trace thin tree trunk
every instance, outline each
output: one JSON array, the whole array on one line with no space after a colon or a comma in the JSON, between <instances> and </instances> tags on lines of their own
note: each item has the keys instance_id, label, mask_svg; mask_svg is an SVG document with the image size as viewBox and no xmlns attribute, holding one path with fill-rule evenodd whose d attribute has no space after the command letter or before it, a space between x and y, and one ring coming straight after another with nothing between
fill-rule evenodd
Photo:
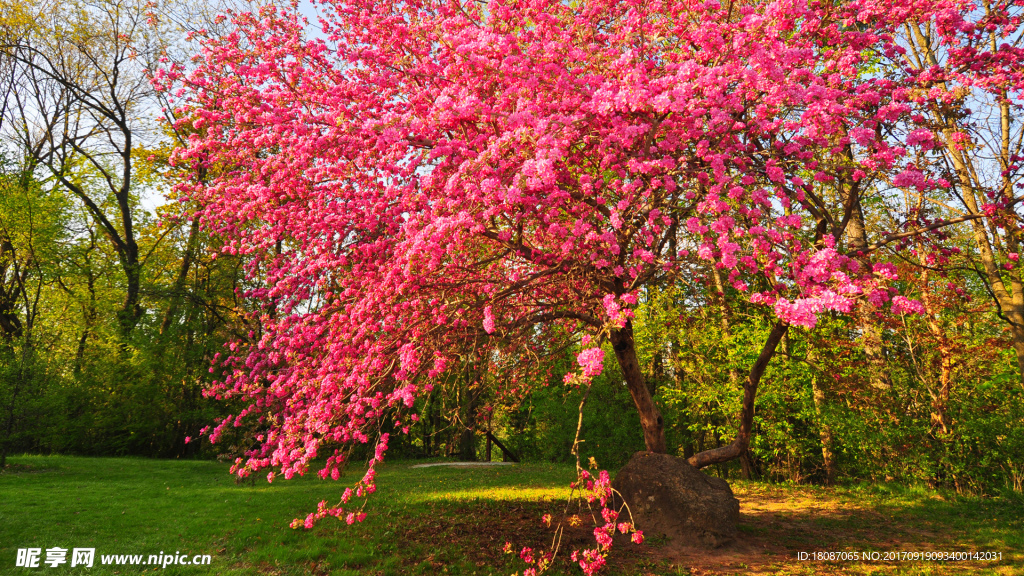
<instances>
[{"instance_id":1,"label":"thin tree trunk","mask_svg":"<svg viewBox=\"0 0 1024 576\"><path fill-rule=\"evenodd\" d=\"M492 435L490 429L488 429L487 434L486 442L485 459L486 462L492 462Z\"/></svg>"},{"instance_id":2,"label":"thin tree trunk","mask_svg":"<svg viewBox=\"0 0 1024 576\"><path fill-rule=\"evenodd\" d=\"M78 375L81 371L83 366L87 344L89 339L92 334L98 315L96 304L95 278L90 267L87 271L87 286L89 294L89 302L88 306L83 306L83 329L78 344L74 364L73 372Z\"/></svg>"},{"instance_id":3,"label":"thin tree trunk","mask_svg":"<svg viewBox=\"0 0 1024 576\"><path fill-rule=\"evenodd\" d=\"M833 434L830 426L824 422L824 409L826 402L824 389L821 387L817 372L811 378L813 400L815 411L819 426L819 437L825 472L825 485L833 485L836 478L836 472L833 449ZM816 361L816 356L813 351L809 350L807 359L812 362Z\"/></svg>"},{"instance_id":4,"label":"thin tree trunk","mask_svg":"<svg viewBox=\"0 0 1024 576\"><path fill-rule=\"evenodd\" d=\"M728 445L698 453L688 459L689 463L697 468L702 468L710 465L735 459L747 450L751 436L757 387L783 336L787 333L789 325L778 320L769 335L761 352L751 369L749 374L744 384L744 396L738 433L733 442Z\"/></svg>"},{"instance_id":5,"label":"thin tree trunk","mask_svg":"<svg viewBox=\"0 0 1024 576\"><path fill-rule=\"evenodd\" d=\"M501 450L503 455L503 461L509 461L517 463L520 462L519 458L509 449L495 437L492 433L488 431L487 436L488 441L491 442Z\"/></svg>"},{"instance_id":6,"label":"thin tree trunk","mask_svg":"<svg viewBox=\"0 0 1024 576\"><path fill-rule=\"evenodd\" d=\"M951 431L951 419L948 413L948 403L951 391L953 366L951 344L938 320L928 281L929 277L929 272L926 267L922 272L922 302L925 309L926 323L930 331L937 342L937 349L939 354L940 372L938 390L929 389L932 398L930 420L932 427L940 429L943 435L948 435ZM922 264L925 264L923 250L919 247L922 253Z\"/></svg>"},{"instance_id":7,"label":"thin tree trunk","mask_svg":"<svg viewBox=\"0 0 1024 576\"><path fill-rule=\"evenodd\" d=\"M466 371L466 396L465 417L459 443L460 458L466 461L476 461L476 429L479 400L482 392L479 381L483 373L483 368L479 356L474 352Z\"/></svg>"},{"instance_id":8,"label":"thin tree trunk","mask_svg":"<svg viewBox=\"0 0 1024 576\"><path fill-rule=\"evenodd\" d=\"M882 340L882 331L873 320L873 314L875 307L865 302L858 307L857 318L857 324L862 334L861 341L867 360L867 365L871 386L877 389L887 389L891 387L886 377L884 356ZM866 227L861 206L855 188L851 187L846 199L849 219L846 229L849 249L857 256L861 264L870 270L871 264L867 253L868 247Z\"/></svg>"},{"instance_id":9,"label":"thin tree trunk","mask_svg":"<svg viewBox=\"0 0 1024 576\"><path fill-rule=\"evenodd\" d=\"M164 337L175 319L183 297L185 286L198 243L199 233L199 218L194 218L191 225L185 251L180 265L178 274L172 289L171 300L160 326L159 334Z\"/></svg>"},{"instance_id":10,"label":"thin tree trunk","mask_svg":"<svg viewBox=\"0 0 1024 576\"><path fill-rule=\"evenodd\" d=\"M610 339L628 389L640 416L647 451L658 453L667 453L664 432L664 423L663 418L653 401L640 367L636 352L632 323L628 320L623 328L611 332Z\"/></svg>"}]
</instances>

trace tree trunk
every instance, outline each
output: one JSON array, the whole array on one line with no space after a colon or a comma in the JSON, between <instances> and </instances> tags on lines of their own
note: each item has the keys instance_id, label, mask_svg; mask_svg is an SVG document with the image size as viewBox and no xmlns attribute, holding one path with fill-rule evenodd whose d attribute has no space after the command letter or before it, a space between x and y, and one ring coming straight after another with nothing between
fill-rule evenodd
<instances>
[{"instance_id":1,"label":"tree trunk","mask_svg":"<svg viewBox=\"0 0 1024 576\"><path fill-rule=\"evenodd\" d=\"M731 311L725 298L724 285L720 271L717 267L712 265L711 269L716 291L716 301L721 313L720 324L724 341L731 337L731 326L732 318ZM744 450L739 457L741 468L741 479L750 480L754 478L755 472L748 450ZM741 374L727 356L726 360L729 365L729 376L730 384L734 387L738 386L741 379ZM692 453L686 457L692 457ZM728 357L728 346L726 353Z\"/></svg>"},{"instance_id":2,"label":"tree trunk","mask_svg":"<svg viewBox=\"0 0 1024 576\"><path fill-rule=\"evenodd\" d=\"M748 449L752 427L757 387L763 374L775 352L779 343L788 330L789 325L781 321L777 321L770 334L759 356L752 367L744 385L744 396L740 420L740 427L736 437L732 443L728 445L698 453L688 459L689 463L698 469L714 464L731 460L738 457Z\"/></svg>"},{"instance_id":3,"label":"tree trunk","mask_svg":"<svg viewBox=\"0 0 1024 576\"><path fill-rule=\"evenodd\" d=\"M948 413L948 403L951 391L953 366L951 343L939 321L938 315L930 290L928 269L924 268L922 272L922 302L924 306L927 326L936 340L940 366L939 386L937 391L928 386L932 398L930 420L931 426L940 430L942 435L948 435L951 431L951 419ZM923 247L919 246L921 252L922 265L925 265Z\"/></svg>"},{"instance_id":4,"label":"tree trunk","mask_svg":"<svg viewBox=\"0 0 1024 576\"><path fill-rule=\"evenodd\" d=\"M91 267L87 269L87 286L89 294L89 302L88 306L83 305L83 329L78 344L75 357L73 371L75 375L80 374L84 362L86 349L89 339L92 335L98 317L96 291L95 290L95 279ZM88 266L88 258L86 261Z\"/></svg>"},{"instance_id":5,"label":"tree trunk","mask_svg":"<svg viewBox=\"0 0 1024 576\"><path fill-rule=\"evenodd\" d=\"M160 326L159 332L165 342L167 332L177 316L178 310L184 297L185 287L198 244L199 232L199 218L194 218L190 227L187 244L171 294L171 299Z\"/></svg>"},{"instance_id":6,"label":"tree trunk","mask_svg":"<svg viewBox=\"0 0 1024 576\"><path fill-rule=\"evenodd\" d=\"M459 441L459 447L460 459L464 461L476 461L476 436L475 432L477 409L477 395L472 393L472 391L467 391L467 399L468 403Z\"/></svg>"},{"instance_id":7,"label":"tree trunk","mask_svg":"<svg viewBox=\"0 0 1024 576\"><path fill-rule=\"evenodd\" d=\"M653 401L640 367L636 352L632 323L628 320L623 328L611 332L610 339L628 389L640 416L647 451L658 453L667 453L664 432L664 423L663 418Z\"/></svg>"},{"instance_id":8,"label":"tree trunk","mask_svg":"<svg viewBox=\"0 0 1024 576\"><path fill-rule=\"evenodd\" d=\"M476 461L476 431L479 402L482 392L480 385L480 379L483 374L484 368L478 355L474 352L466 368L465 409L465 415L459 441L459 447L460 459L467 461Z\"/></svg>"},{"instance_id":9,"label":"tree trunk","mask_svg":"<svg viewBox=\"0 0 1024 576\"><path fill-rule=\"evenodd\" d=\"M486 434L489 443L491 442L501 450L503 457L503 461L508 462L513 462L517 463L520 462L519 458L489 431Z\"/></svg>"},{"instance_id":10,"label":"tree trunk","mask_svg":"<svg viewBox=\"0 0 1024 576\"><path fill-rule=\"evenodd\" d=\"M821 445L821 449L825 471L825 481L826 485L831 485L835 482L836 472L834 458L834 454L832 450L833 442L832 432L830 426L823 422L823 417L825 401L824 389L820 386L817 373L811 379L812 387L813 401L819 426L819 438Z\"/></svg>"},{"instance_id":11,"label":"tree trunk","mask_svg":"<svg viewBox=\"0 0 1024 576\"><path fill-rule=\"evenodd\" d=\"M741 478L744 480L754 480L757 476L756 470L750 457L749 451L745 451L739 455L739 459L741 464Z\"/></svg>"}]
</instances>

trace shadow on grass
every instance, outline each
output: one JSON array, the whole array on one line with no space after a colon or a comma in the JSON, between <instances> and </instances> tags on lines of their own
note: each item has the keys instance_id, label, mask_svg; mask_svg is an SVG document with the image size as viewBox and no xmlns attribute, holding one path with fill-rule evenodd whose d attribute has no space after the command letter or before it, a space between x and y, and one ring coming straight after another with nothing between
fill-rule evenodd
<instances>
[{"instance_id":1,"label":"shadow on grass","mask_svg":"<svg viewBox=\"0 0 1024 576\"><path fill-rule=\"evenodd\" d=\"M686 574L1021 574L1024 563L1022 540L1024 509L1016 498L950 498L931 491L898 488L880 493L854 489L764 485L738 482L734 490L741 503L740 535L736 542L713 551L678 548L667 545L659 550L660 561ZM954 561L912 560L901 554L912 553L991 553L995 558ZM846 559L819 557L817 553L846 553ZM864 560L866 554L873 558L876 552L878 559ZM896 553L897 560L884 560Z\"/></svg>"},{"instance_id":2,"label":"shadow on grass","mask_svg":"<svg viewBox=\"0 0 1024 576\"><path fill-rule=\"evenodd\" d=\"M517 569L520 573L528 566L518 559L518 552L527 546L539 553L552 550L555 530L542 522L542 515L553 514L553 525L562 522L563 530L555 561L549 574L579 574L580 570L569 557L573 550L592 548L595 544L593 533L594 525L587 511L574 508L566 509L564 501L538 501L530 499L511 499L499 502L490 501L432 502L414 514L396 516L388 521L388 530L395 534L395 552L406 560L411 573L434 574L460 563L483 570L505 567L507 573ZM640 574L638 564L655 562L657 553L655 547L623 543L615 546L608 563L608 574ZM574 527L569 524L572 516L580 517L581 523ZM503 552L507 542L510 546L512 553Z\"/></svg>"}]
</instances>

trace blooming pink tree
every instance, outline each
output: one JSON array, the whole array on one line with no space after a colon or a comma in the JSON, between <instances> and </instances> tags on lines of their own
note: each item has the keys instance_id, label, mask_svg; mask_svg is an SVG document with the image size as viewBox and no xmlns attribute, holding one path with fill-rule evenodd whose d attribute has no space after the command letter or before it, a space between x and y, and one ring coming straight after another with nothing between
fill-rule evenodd
<instances>
[{"instance_id":1,"label":"blooming pink tree","mask_svg":"<svg viewBox=\"0 0 1024 576\"><path fill-rule=\"evenodd\" d=\"M907 227L882 238L867 238L862 212L864 198L891 199L893 187L909 184L924 192L943 185L926 174L908 174L908 146L889 136L908 117L903 76L877 72L877 63L902 51L895 35L902 24L930 22L940 13L970 14L969 7L945 1L829 2L792 0L683 2L591 0L581 2L330 0L320 3L322 36L307 40L300 15L280 8L233 15L232 33L202 37L202 51L191 64L170 66L155 81L178 94L178 104L195 134L176 160L206 170L207 181L181 187L182 196L198 202L202 224L226 239L225 251L245 257L252 283L245 295L261 305L260 330L233 344L215 368L225 376L210 391L219 398L242 398L249 406L210 433L250 418L260 423L259 446L236 464L240 475L271 467L290 477L327 449L330 455L320 475L336 477L346 444L374 442L377 448L367 475L332 508L324 506L307 521L330 513L358 520L348 500L373 491L373 465L382 458L389 437L374 432L384 416L407 426L415 399L448 370L483 350L515 355L540 353L567 339L583 342L580 379L600 374L605 360L597 344L609 340L641 419L647 449L665 452L663 424L637 361L631 318L638 289L716 267L734 289L775 315L775 325L747 379L740 432L730 446L695 455L690 462L700 467L739 456L749 439L757 384L789 326L813 327L822 312L849 313L862 303L898 312L921 307L891 290L895 267L871 259L878 247L936 228L902 216Z\"/></svg>"}]
</instances>

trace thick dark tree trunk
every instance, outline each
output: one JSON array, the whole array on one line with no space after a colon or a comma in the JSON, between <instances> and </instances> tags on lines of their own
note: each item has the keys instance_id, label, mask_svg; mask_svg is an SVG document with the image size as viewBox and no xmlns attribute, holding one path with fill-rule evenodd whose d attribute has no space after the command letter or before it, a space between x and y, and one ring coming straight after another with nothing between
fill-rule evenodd
<instances>
[{"instance_id":1,"label":"thick dark tree trunk","mask_svg":"<svg viewBox=\"0 0 1024 576\"><path fill-rule=\"evenodd\" d=\"M626 325L620 329L612 331L610 339L628 389L639 413L647 451L658 453L663 453L667 452L664 431L664 423L663 418L653 401L638 361L631 322L627 321Z\"/></svg>"},{"instance_id":2,"label":"thick dark tree trunk","mask_svg":"<svg viewBox=\"0 0 1024 576\"><path fill-rule=\"evenodd\" d=\"M697 468L728 461L737 458L747 450L751 435L757 387L763 374L788 328L788 324L778 321L773 328L759 356L755 362L744 384L744 396L740 420L740 428L734 441L728 445L701 452L688 459L689 464Z\"/></svg>"}]
</instances>

